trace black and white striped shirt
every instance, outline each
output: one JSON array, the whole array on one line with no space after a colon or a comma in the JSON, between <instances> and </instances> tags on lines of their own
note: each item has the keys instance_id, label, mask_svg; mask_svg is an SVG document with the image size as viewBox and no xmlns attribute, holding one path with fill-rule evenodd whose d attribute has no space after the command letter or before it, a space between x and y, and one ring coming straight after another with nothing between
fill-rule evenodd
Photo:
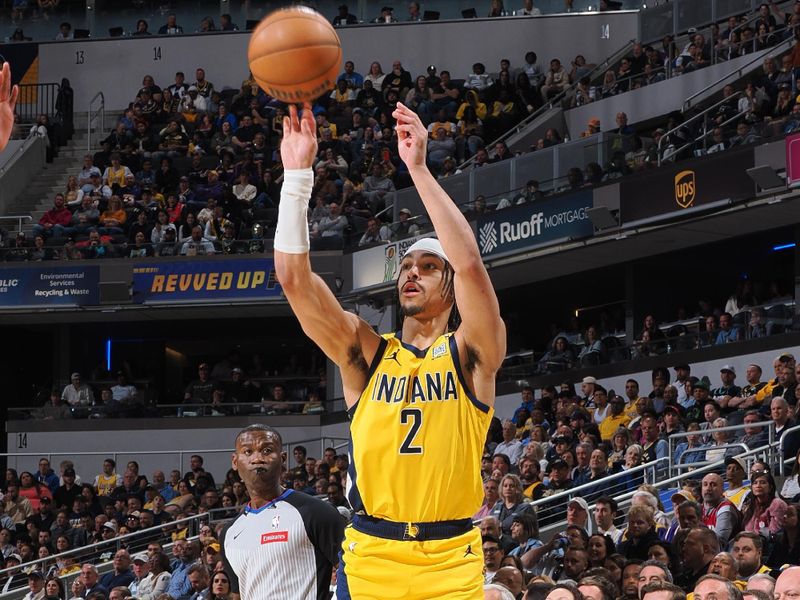
<instances>
[{"instance_id":1,"label":"black and white striped shirt","mask_svg":"<svg viewBox=\"0 0 800 600\"><path fill-rule=\"evenodd\" d=\"M295 600L324 600L328 598L332 568L337 562L344 531L344 521L337 510L329 504L303 493L288 489L277 498L256 510L246 506L243 512L222 531L221 540L224 566L231 584L231 591L240 594L242 600L290 599Z\"/></svg>"}]
</instances>

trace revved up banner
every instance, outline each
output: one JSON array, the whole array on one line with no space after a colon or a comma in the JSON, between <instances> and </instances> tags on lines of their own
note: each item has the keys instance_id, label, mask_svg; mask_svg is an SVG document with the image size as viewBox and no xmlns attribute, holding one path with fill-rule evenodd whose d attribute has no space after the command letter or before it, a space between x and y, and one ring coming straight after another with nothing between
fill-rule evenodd
<instances>
[{"instance_id":1,"label":"revved up banner","mask_svg":"<svg viewBox=\"0 0 800 600\"><path fill-rule=\"evenodd\" d=\"M191 260L142 263L134 265L133 274L133 302L138 303L183 303L269 299L280 298L282 289L276 279L273 259L255 259L249 260L231 259L229 260Z\"/></svg>"},{"instance_id":2,"label":"revved up banner","mask_svg":"<svg viewBox=\"0 0 800 600\"><path fill-rule=\"evenodd\" d=\"M754 151L752 145L738 149L732 149L693 160L683 161L619 179L620 191L620 213L622 226L655 217L674 218L691 209L727 200L731 203L752 198L755 192L755 184L745 171L754 166Z\"/></svg>"}]
</instances>

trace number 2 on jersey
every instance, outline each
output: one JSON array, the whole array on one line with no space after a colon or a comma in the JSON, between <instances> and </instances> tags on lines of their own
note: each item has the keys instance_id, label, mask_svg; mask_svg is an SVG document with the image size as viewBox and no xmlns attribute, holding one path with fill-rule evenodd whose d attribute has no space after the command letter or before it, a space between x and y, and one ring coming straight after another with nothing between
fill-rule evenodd
<instances>
[{"instance_id":1,"label":"number 2 on jersey","mask_svg":"<svg viewBox=\"0 0 800 600\"><path fill-rule=\"evenodd\" d=\"M421 409L417 408L405 408L400 411L400 421L402 425L406 425L410 423L410 427L406 436L399 449L399 454L422 454L423 450L422 446L413 445L414 439L421 428L423 415Z\"/></svg>"}]
</instances>

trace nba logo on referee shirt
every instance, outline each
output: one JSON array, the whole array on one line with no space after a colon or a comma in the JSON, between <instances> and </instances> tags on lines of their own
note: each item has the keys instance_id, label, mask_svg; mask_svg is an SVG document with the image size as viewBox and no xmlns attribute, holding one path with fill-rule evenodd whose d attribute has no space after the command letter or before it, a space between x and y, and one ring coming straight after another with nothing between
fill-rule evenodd
<instances>
[{"instance_id":1,"label":"nba logo on referee shirt","mask_svg":"<svg viewBox=\"0 0 800 600\"><path fill-rule=\"evenodd\" d=\"M280 515L275 515L272 519L272 520L271 524L273 529L277 529L279 527L280 521Z\"/></svg>"}]
</instances>

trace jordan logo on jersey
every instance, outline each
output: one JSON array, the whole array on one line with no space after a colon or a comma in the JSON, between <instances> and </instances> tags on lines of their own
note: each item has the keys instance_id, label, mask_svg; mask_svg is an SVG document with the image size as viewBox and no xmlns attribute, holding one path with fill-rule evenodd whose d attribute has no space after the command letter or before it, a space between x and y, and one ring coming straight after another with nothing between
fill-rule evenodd
<instances>
[{"instance_id":1,"label":"jordan logo on jersey","mask_svg":"<svg viewBox=\"0 0 800 600\"><path fill-rule=\"evenodd\" d=\"M399 350L395 350L391 355L385 357L383 360L394 360L398 365L402 366L398 358L397 357L399 353Z\"/></svg>"}]
</instances>

